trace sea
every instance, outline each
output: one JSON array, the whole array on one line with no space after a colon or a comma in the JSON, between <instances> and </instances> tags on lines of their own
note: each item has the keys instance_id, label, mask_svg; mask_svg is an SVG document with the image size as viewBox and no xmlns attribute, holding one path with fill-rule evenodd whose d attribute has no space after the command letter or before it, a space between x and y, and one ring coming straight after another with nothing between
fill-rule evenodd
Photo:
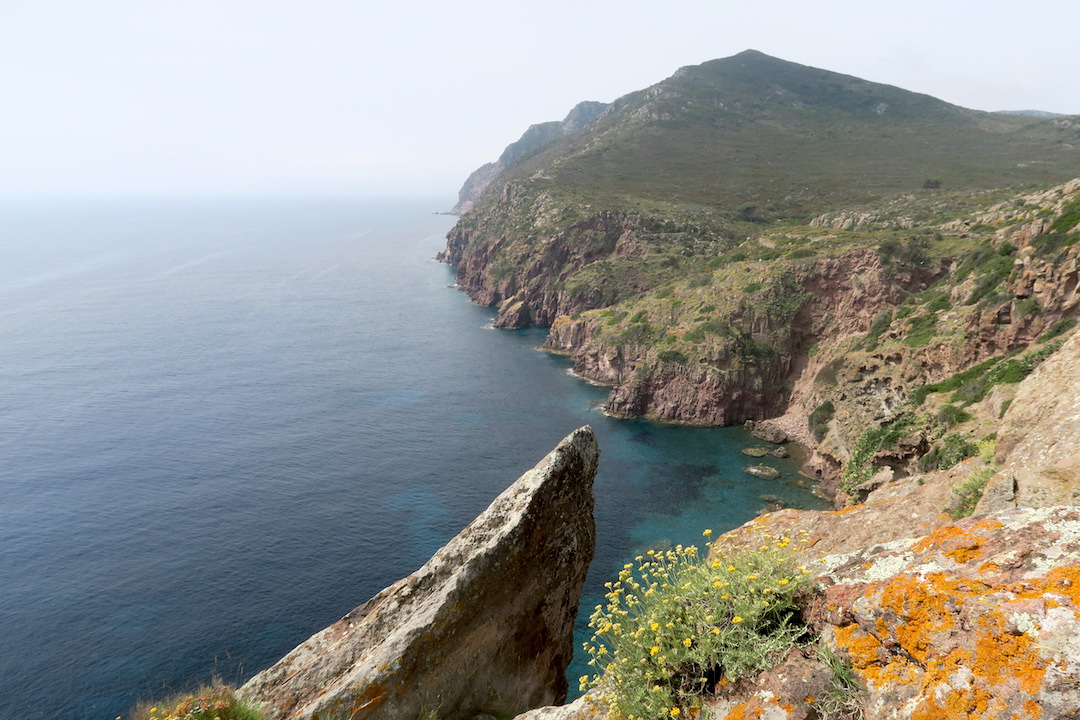
<instances>
[{"instance_id":1,"label":"sea","mask_svg":"<svg viewBox=\"0 0 1080 720\"><path fill-rule=\"evenodd\" d=\"M739 428L702 428L606 417L600 409L608 391L576 378L567 359L538 351L545 332L491 330L492 309L474 305L456 287L453 269L434 260L455 218L440 213L453 198L0 198L0 719L113 720L137 703L211 681L241 682L392 582L412 572L572 430L587 423L596 430L602 454L595 487L598 542L577 628L580 641L588 636L587 615L624 561L646 548L698 543L705 528L723 531L745 522L771 503L823 508L792 460L766 459L783 474L773 481L748 476L742 447L759 444ZM568 672L573 688L586 667L580 656Z\"/></svg>"}]
</instances>

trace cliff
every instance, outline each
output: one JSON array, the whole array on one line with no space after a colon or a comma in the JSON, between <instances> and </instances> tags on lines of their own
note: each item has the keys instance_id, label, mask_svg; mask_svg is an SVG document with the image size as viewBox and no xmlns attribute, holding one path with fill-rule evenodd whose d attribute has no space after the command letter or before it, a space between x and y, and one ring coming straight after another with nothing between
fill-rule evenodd
<instances>
[{"instance_id":1,"label":"cliff","mask_svg":"<svg viewBox=\"0 0 1080 720\"><path fill-rule=\"evenodd\" d=\"M712 547L716 565L725 565L745 545L799 538L791 561L806 567L810 579L798 602L797 621L805 627L804 644L775 657L771 668L734 682L724 680L724 668L718 668L694 705L718 720L807 720L821 716L906 719L951 718L1074 718L1080 711L1080 511L1074 502L1080 490L1077 462L1080 450L1080 391L1075 382L1080 355L1080 336L1074 336L1017 387L1015 400L1003 416L998 448L952 468L889 482L871 492L865 502L834 512L784 510L758 518L720 538ZM1010 491L1003 511L984 501L970 518L955 520L957 505L972 479L1000 467ZM572 705L524 714L528 720L607 717L604 685Z\"/></svg>"},{"instance_id":2,"label":"cliff","mask_svg":"<svg viewBox=\"0 0 1080 720\"><path fill-rule=\"evenodd\" d=\"M970 111L921 95L748 52L681 70L654 86L618 99L588 122L525 153L508 151L451 233L441 259L456 266L458 285L480 304L498 307L495 328L551 327L545 348L571 356L578 374L613 387L606 408L611 414L720 425L779 418L787 433L816 449L810 465L825 479L837 480L856 454L864 431L892 424L906 411L965 412L940 409L941 397L909 407L913 391L1030 346L1059 322L1076 317L1076 254L1072 240L1080 186L1068 180L1080 165L1080 121L1074 118L1034 118ZM934 447L939 429L968 433L951 421L904 434L912 447L878 447L840 483L849 495L881 466L903 475Z\"/></svg>"},{"instance_id":3,"label":"cliff","mask_svg":"<svg viewBox=\"0 0 1080 720\"><path fill-rule=\"evenodd\" d=\"M598 633L652 637L638 655L612 658L590 694L569 706L532 711L525 718L604 717L626 685L622 666L656 668L636 701L678 697L656 714L730 718L1072 718L1080 714L1080 585L1080 454L1080 393L1073 383L1080 368L1080 249L1080 118L993 115L959 108L925 96L748 52L679 71L665 81L617 100L586 127L501 166L451 233L442 259L456 266L459 285L478 303L498 307L497 328L550 327L544 349L570 356L579 375L612 387L605 409L612 414L719 425L756 421L758 427L809 446L809 464L842 509L827 514L780 510L718 539L708 567L724 567L746 548L800 538L805 546L793 558L808 570L798 607L774 625L803 627L805 644L774 657L770 668L746 676L705 660L664 668L663 660L706 644L672 620L673 644L660 623L616 616L620 607L648 607L629 564L614 586L610 617L594 616ZM701 632L736 637L745 618L729 610L711 614Z\"/></svg>"},{"instance_id":4,"label":"cliff","mask_svg":"<svg viewBox=\"0 0 1080 720\"><path fill-rule=\"evenodd\" d=\"M569 435L544 459L505 490L481 515L421 567L300 645L272 667L260 672L239 690L240 697L259 704L267 720L311 718L441 718L508 717L529 708L561 701L566 695L565 671L572 653L572 635L580 590L595 547L592 486L599 454L592 431L587 426Z\"/></svg>"}]
</instances>

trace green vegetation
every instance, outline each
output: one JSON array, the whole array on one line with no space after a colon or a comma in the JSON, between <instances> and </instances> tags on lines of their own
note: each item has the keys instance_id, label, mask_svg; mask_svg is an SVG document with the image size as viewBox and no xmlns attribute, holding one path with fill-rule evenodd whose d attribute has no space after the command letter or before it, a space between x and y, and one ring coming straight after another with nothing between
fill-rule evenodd
<instances>
[{"instance_id":1,"label":"green vegetation","mask_svg":"<svg viewBox=\"0 0 1080 720\"><path fill-rule=\"evenodd\" d=\"M928 203L958 190L1071 180L1080 161L1076 131L1059 129L1052 121L968 111L925 96L748 52L686 69L650 90L628 94L586 132L564 136L512 166L506 173L517 180L615 202L645 207L670 200L723 207L729 221L751 229L783 218L810 217L838 201L857 202L900 193L915 193ZM773 91L784 87L786 102L777 102ZM874 109L888 106L882 115Z\"/></svg>"},{"instance_id":2,"label":"green vegetation","mask_svg":"<svg viewBox=\"0 0 1080 720\"><path fill-rule=\"evenodd\" d=\"M845 358L842 356L834 359L823 365L815 377L815 383L828 387L832 387L837 385L839 369L844 366Z\"/></svg>"},{"instance_id":3,"label":"green vegetation","mask_svg":"<svg viewBox=\"0 0 1080 720\"><path fill-rule=\"evenodd\" d=\"M677 546L674 551L652 551L625 565L616 582L608 583L607 604L596 608L589 623L596 635L585 646L596 674L581 677L581 689L599 688L599 699L613 720L693 717L700 711L703 697L722 678L733 682L772 665L804 635L806 629L797 622L795 595L805 583L806 569L793 567L790 538L765 536L741 547L715 547L708 542L704 558L695 547Z\"/></svg>"},{"instance_id":4,"label":"green vegetation","mask_svg":"<svg viewBox=\"0 0 1080 720\"><path fill-rule=\"evenodd\" d=\"M235 696L233 688L216 681L212 684L201 688L193 692L178 694L158 703L142 702L129 714L129 720L261 720L262 715L256 708Z\"/></svg>"},{"instance_id":5,"label":"green vegetation","mask_svg":"<svg viewBox=\"0 0 1080 720\"><path fill-rule=\"evenodd\" d=\"M835 407L831 401L825 401L813 410L808 417L808 423L809 429L813 437L816 442L821 442L825 436L828 430L828 425L834 416L835 412Z\"/></svg>"},{"instance_id":6,"label":"green vegetation","mask_svg":"<svg viewBox=\"0 0 1080 720\"><path fill-rule=\"evenodd\" d=\"M935 417L937 424L945 429L949 429L955 426L971 420L973 416L962 409L950 404L946 404L940 409Z\"/></svg>"},{"instance_id":7,"label":"green vegetation","mask_svg":"<svg viewBox=\"0 0 1080 720\"><path fill-rule=\"evenodd\" d=\"M1019 356L996 356L954 375L943 381L918 387L909 396L910 406L918 408L930 394L952 392L951 401L967 406L984 399L992 387L998 384L1015 384L1021 381L1062 345L1062 340L1046 344L1042 347Z\"/></svg>"},{"instance_id":8,"label":"green vegetation","mask_svg":"<svg viewBox=\"0 0 1080 720\"><path fill-rule=\"evenodd\" d=\"M880 337L890 326L893 318L893 310L890 308L883 308L876 317L862 343L862 347L867 350L871 351L876 348Z\"/></svg>"},{"instance_id":9,"label":"green vegetation","mask_svg":"<svg viewBox=\"0 0 1080 720\"><path fill-rule=\"evenodd\" d=\"M815 698L811 705L822 720L862 720L864 716L860 695L867 690L855 673L850 663L841 658L825 645L820 645L817 651L818 657L832 672L831 687L823 696Z\"/></svg>"},{"instance_id":10,"label":"green vegetation","mask_svg":"<svg viewBox=\"0 0 1080 720\"><path fill-rule=\"evenodd\" d=\"M852 454L842 471L839 485L841 490L851 494L858 485L870 478L876 468L872 463L873 457L878 451L892 447L900 440L915 430L919 426L912 412L904 412L883 425L866 431L856 440Z\"/></svg>"},{"instance_id":11,"label":"green vegetation","mask_svg":"<svg viewBox=\"0 0 1080 720\"><path fill-rule=\"evenodd\" d=\"M922 347L928 344L935 334L935 330L938 321L936 313L917 316L911 320L909 328L904 338L904 343L910 347L915 348Z\"/></svg>"},{"instance_id":12,"label":"green vegetation","mask_svg":"<svg viewBox=\"0 0 1080 720\"><path fill-rule=\"evenodd\" d=\"M963 460L978 454L978 447L962 434L953 432L945 436L941 443L934 445L931 450L919 459L919 469L924 472L934 470L951 468Z\"/></svg>"},{"instance_id":13,"label":"green vegetation","mask_svg":"<svg viewBox=\"0 0 1080 720\"><path fill-rule=\"evenodd\" d=\"M1060 335L1069 331L1077 325L1077 317L1065 317L1060 319L1039 337L1037 341L1041 343L1052 339Z\"/></svg>"},{"instance_id":14,"label":"green vegetation","mask_svg":"<svg viewBox=\"0 0 1080 720\"><path fill-rule=\"evenodd\" d=\"M970 516L980 500L989 481L999 470L998 466L993 462L996 443L994 437L989 437L977 443L977 455L986 465L977 469L970 477L953 488L954 500L948 511L953 520Z\"/></svg>"}]
</instances>

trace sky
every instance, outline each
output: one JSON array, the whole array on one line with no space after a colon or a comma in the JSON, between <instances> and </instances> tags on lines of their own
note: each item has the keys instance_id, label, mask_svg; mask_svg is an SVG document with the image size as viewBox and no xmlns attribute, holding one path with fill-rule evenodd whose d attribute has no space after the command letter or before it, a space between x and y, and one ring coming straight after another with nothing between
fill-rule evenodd
<instances>
[{"instance_id":1,"label":"sky","mask_svg":"<svg viewBox=\"0 0 1080 720\"><path fill-rule=\"evenodd\" d=\"M679 68L753 49L799 63L887 83L979 110L1032 109L1080 115L1080 54L1075 39L1080 7L1076 0L899 0L895 2L782 0L545 0L541 3L478 0L0 0L0 195L26 194L433 195L452 197L471 170L495 158L532 123L561 119L580 100L608 101L663 80Z\"/></svg>"}]
</instances>

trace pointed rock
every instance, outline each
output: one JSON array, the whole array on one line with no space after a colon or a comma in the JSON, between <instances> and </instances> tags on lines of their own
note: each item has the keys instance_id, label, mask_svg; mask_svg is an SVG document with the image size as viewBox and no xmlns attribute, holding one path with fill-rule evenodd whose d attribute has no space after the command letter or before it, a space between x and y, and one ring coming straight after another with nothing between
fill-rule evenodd
<instances>
[{"instance_id":1,"label":"pointed rock","mask_svg":"<svg viewBox=\"0 0 1080 720\"><path fill-rule=\"evenodd\" d=\"M592 487L599 452L592 430L586 426L572 433L538 464L502 493L486 510L415 573L395 583L333 625L312 636L275 665L255 676L239 690L242 697L261 704L267 720L349 717L358 720L438 717L453 720L485 715L508 718L531 708L562 702L568 689L564 673L572 655L574 623L581 589L595 546Z\"/></svg>"}]
</instances>

